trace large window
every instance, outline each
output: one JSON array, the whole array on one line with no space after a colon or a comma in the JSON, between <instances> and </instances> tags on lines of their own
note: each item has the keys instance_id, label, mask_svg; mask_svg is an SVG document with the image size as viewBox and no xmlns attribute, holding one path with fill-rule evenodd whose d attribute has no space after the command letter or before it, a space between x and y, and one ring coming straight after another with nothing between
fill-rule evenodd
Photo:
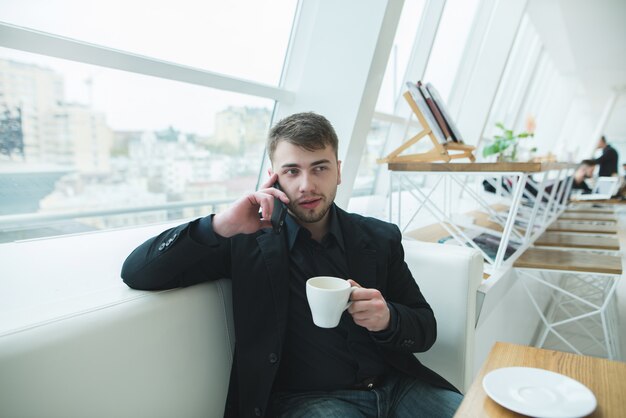
<instances>
[{"instance_id":1,"label":"large window","mask_svg":"<svg viewBox=\"0 0 626 418\"><path fill-rule=\"evenodd\" d=\"M410 57L417 30L422 16L425 0L406 0L404 4L402 14L397 28L391 53L388 61L376 106L376 111L393 114L395 105L400 95L406 88L402 84ZM373 129L378 129L375 125Z\"/></svg>"},{"instance_id":2,"label":"large window","mask_svg":"<svg viewBox=\"0 0 626 418\"><path fill-rule=\"evenodd\" d=\"M524 16L521 23L502 77L499 87L492 105L484 132L485 139L489 139L500 133L500 129L496 127L496 123L501 123L506 127L515 131L523 131L528 129L533 122L535 115L529 114L523 114L522 108L528 97L529 88L536 73L542 50L542 45L539 37L528 16ZM531 157L531 150L535 148L535 142L530 138L521 142L519 149L519 158L524 159ZM487 142L481 141L482 146ZM481 156L481 150L477 155Z\"/></svg>"},{"instance_id":3,"label":"large window","mask_svg":"<svg viewBox=\"0 0 626 418\"><path fill-rule=\"evenodd\" d=\"M119 59L143 63L130 72L107 68L108 60L100 58L98 66L0 47L0 242L206 215L256 186L266 137L275 103L283 90L263 84L279 84L297 1L210 3L204 11L204 3L143 2L90 4L67 0L11 2L0 0L0 16L11 23L101 45L93 47L90 53L106 57L110 47L131 52L116 52ZM151 60L133 53L177 62L168 65L167 79L145 75L142 68L150 68ZM62 40L54 55L64 56L61 51L81 46L72 40ZM227 75L216 82L208 72L192 70L189 65ZM196 80L206 76L209 81L190 84L183 82L190 73ZM54 39L56 35L41 33L44 38ZM81 60L80 56L70 54L72 59Z\"/></svg>"},{"instance_id":4,"label":"large window","mask_svg":"<svg viewBox=\"0 0 626 418\"><path fill-rule=\"evenodd\" d=\"M439 26L435 40L424 76L424 81L433 83L441 95L444 102L448 103L453 85L465 48L480 0L447 0Z\"/></svg>"},{"instance_id":5,"label":"large window","mask_svg":"<svg viewBox=\"0 0 626 418\"><path fill-rule=\"evenodd\" d=\"M228 201L254 188L273 106L273 101L129 73L7 50L0 50L2 104L6 110L2 120L11 119L21 141L5 148L0 163L2 170L0 178L5 187L23 181L23 190L12 190L12 199L2 204L1 215L36 212L43 215L61 212L71 213L163 204L182 201ZM176 209L152 213L82 218L72 225L64 224L60 230L73 232L97 228L120 226L194 214ZM6 230L5 237L25 238L29 233L11 234Z\"/></svg>"},{"instance_id":6,"label":"large window","mask_svg":"<svg viewBox=\"0 0 626 418\"><path fill-rule=\"evenodd\" d=\"M394 42L376 104L376 113L391 115L397 112L398 100L402 100L401 95L406 89L402 84L412 52L413 45L426 0L407 0L404 4L402 13L394 39ZM354 188L353 195L364 195L371 194L375 185L377 176L382 166L376 163L376 159L381 157L393 124L398 123L404 124L403 118L390 118L384 119L374 116L367 139L366 147L362 156ZM399 108L408 111L408 107L401 102Z\"/></svg>"},{"instance_id":7,"label":"large window","mask_svg":"<svg viewBox=\"0 0 626 418\"><path fill-rule=\"evenodd\" d=\"M211 1L180 0L175 2L164 0L111 0L105 1L61 0L0 0L0 21L91 43L255 81L278 85L298 0L245 0Z\"/></svg>"},{"instance_id":8,"label":"large window","mask_svg":"<svg viewBox=\"0 0 626 418\"><path fill-rule=\"evenodd\" d=\"M421 0L405 1L402 18L400 22L377 103L376 109L379 116L374 118L367 140L367 150L361 161L354 194L369 194L373 193L381 173L381 165L375 163L377 158L382 157L385 149L389 151L395 147L389 144L399 144L417 132L415 119L409 120L411 112L401 95L407 89L402 84L411 55L419 24L426 2ZM476 0L447 0L441 18L423 79L434 84L447 103L461 59L480 1ZM424 143L405 152L423 152Z\"/></svg>"}]
</instances>

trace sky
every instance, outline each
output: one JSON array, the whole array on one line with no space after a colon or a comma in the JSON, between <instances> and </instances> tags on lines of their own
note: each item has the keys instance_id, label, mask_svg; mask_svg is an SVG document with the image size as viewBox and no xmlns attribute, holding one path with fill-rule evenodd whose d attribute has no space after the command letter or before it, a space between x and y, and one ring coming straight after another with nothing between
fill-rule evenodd
<instances>
[{"instance_id":1,"label":"sky","mask_svg":"<svg viewBox=\"0 0 626 418\"><path fill-rule=\"evenodd\" d=\"M298 0L248 0L210 1L179 0L175 2L163 0L110 0L106 1L56 0L0 0L0 21L181 64L272 85L278 84ZM99 67L7 49L0 47L0 57L36 64L53 69L64 76L66 100L88 104L105 113L110 126L115 129L160 129L172 125L184 131L208 135L213 132L213 114L231 105L273 107L273 102L269 100Z\"/></svg>"}]
</instances>

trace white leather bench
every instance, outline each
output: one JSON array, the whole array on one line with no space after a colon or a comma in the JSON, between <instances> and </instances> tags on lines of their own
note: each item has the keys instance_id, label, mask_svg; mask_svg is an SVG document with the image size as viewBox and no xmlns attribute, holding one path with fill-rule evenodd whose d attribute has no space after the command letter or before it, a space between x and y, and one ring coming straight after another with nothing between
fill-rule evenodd
<instances>
[{"instance_id":1,"label":"white leather bench","mask_svg":"<svg viewBox=\"0 0 626 418\"><path fill-rule=\"evenodd\" d=\"M161 292L144 292L130 289L118 278L122 262L137 244L165 229L168 224L148 227L5 244L0 245L0 417L134 417L220 417L223 412L234 345L230 304L230 281L222 280L188 288ZM471 354L473 337L475 290L482 274L482 258L471 249L407 241L407 260L438 317L439 339L432 350L418 357L464 391L472 374Z\"/></svg>"}]
</instances>

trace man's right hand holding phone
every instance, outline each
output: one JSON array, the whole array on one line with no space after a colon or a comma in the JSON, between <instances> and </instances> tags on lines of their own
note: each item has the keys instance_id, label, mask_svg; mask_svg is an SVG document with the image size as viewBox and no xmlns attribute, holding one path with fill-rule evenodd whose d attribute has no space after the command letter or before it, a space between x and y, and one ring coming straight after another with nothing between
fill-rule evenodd
<instances>
[{"instance_id":1,"label":"man's right hand holding phone","mask_svg":"<svg viewBox=\"0 0 626 418\"><path fill-rule=\"evenodd\" d=\"M289 200L285 193L272 186L278 181L278 175L274 172L267 181L262 185L260 189L239 199L225 211L215 215L212 222L214 232L226 238L239 234L250 234L264 228L268 228L272 227L271 220L271 215L275 208L274 197L288 205ZM261 217L258 216L260 211Z\"/></svg>"}]
</instances>

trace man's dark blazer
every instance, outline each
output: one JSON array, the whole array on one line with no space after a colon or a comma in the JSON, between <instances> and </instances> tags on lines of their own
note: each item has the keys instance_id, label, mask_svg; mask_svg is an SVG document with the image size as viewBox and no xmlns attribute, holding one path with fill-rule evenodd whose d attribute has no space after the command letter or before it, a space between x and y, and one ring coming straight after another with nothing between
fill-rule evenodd
<instances>
[{"instance_id":1,"label":"man's dark blazer","mask_svg":"<svg viewBox=\"0 0 626 418\"><path fill-rule=\"evenodd\" d=\"M289 296L289 259L285 235L275 235L269 228L250 235L239 235L226 239L214 233L211 225L212 215L166 231L142 244L129 255L122 268L122 277L126 284L135 289L153 290L187 286L204 281L227 277L232 279L233 308L236 343L235 354L225 416L265 416L273 384L280 362L285 335ZM389 304L393 305L398 315L398 327L391 337L377 344L384 358L392 368L440 387L456 390L451 384L419 362L412 353L426 351L434 344L436 337L436 323L432 310L422 295L405 262L399 229L394 225L378 220L347 213L337 207L336 211L344 239L350 277L364 287L379 289Z\"/></svg>"}]
</instances>

